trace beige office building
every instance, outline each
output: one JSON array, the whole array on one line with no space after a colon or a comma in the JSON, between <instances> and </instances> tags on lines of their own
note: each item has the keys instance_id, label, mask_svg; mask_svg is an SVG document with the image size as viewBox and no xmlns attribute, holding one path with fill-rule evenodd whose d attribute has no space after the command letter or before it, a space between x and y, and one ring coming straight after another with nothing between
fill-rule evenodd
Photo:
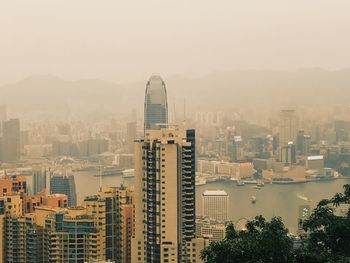
<instances>
[{"instance_id":1,"label":"beige office building","mask_svg":"<svg viewBox=\"0 0 350 263\"><path fill-rule=\"evenodd\" d=\"M287 144L291 141L295 142L297 134L298 127L298 123L296 114L294 110L283 110L280 112L279 131L279 146L283 146Z\"/></svg>"},{"instance_id":2,"label":"beige office building","mask_svg":"<svg viewBox=\"0 0 350 263\"><path fill-rule=\"evenodd\" d=\"M196 222L196 234L197 238L202 236L206 238L211 242L217 242L221 241L225 238L226 232L226 224L222 222L214 220L210 220L209 218L201 217L197 217Z\"/></svg>"},{"instance_id":3,"label":"beige office building","mask_svg":"<svg viewBox=\"0 0 350 263\"><path fill-rule=\"evenodd\" d=\"M221 190L207 190L203 192L202 197L202 213L204 217L208 217L208 218L220 221L226 221L227 219L228 211L229 197L227 193L225 191Z\"/></svg>"}]
</instances>

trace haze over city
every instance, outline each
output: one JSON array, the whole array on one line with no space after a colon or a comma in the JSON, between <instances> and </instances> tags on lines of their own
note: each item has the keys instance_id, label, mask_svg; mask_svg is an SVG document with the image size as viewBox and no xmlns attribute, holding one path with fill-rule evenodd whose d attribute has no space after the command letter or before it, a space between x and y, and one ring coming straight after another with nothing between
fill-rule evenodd
<instances>
[{"instance_id":1,"label":"haze over city","mask_svg":"<svg viewBox=\"0 0 350 263\"><path fill-rule=\"evenodd\" d=\"M16 0L2 2L0 12L0 30L1 34L0 53L0 84L13 83L34 74L47 74L54 75L70 80L97 78L122 84L147 79L152 73L158 73L167 78L174 75L197 76L223 71L229 71L237 69L254 69L295 70L301 68L323 68L327 70L336 70L349 68L350 52L349 22L348 12L350 4L347 0L328 1L330 0L290 1L267 0L237 1L222 0L218 3L211 1L162 1L158 0L144 1L86 1L34 0L26 2Z\"/></svg>"},{"instance_id":2,"label":"haze over city","mask_svg":"<svg viewBox=\"0 0 350 263\"><path fill-rule=\"evenodd\" d=\"M10 0L0 4L0 263L171 263L337 263L350 261L350 22L349 0L268 0L176 1L172 0L124 1Z\"/></svg>"}]
</instances>

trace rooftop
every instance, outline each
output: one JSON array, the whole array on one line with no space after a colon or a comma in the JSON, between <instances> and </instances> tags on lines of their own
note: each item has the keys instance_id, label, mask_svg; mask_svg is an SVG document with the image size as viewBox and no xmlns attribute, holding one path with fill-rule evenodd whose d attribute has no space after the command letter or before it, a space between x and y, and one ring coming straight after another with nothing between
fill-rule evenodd
<instances>
[{"instance_id":1,"label":"rooftop","mask_svg":"<svg viewBox=\"0 0 350 263\"><path fill-rule=\"evenodd\" d=\"M323 156L321 155L317 156L311 156L307 157L307 160L323 160Z\"/></svg>"},{"instance_id":2,"label":"rooftop","mask_svg":"<svg viewBox=\"0 0 350 263\"><path fill-rule=\"evenodd\" d=\"M228 194L223 190L207 190L205 191L204 191L202 195L205 196L228 196Z\"/></svg>"}]
</instances>

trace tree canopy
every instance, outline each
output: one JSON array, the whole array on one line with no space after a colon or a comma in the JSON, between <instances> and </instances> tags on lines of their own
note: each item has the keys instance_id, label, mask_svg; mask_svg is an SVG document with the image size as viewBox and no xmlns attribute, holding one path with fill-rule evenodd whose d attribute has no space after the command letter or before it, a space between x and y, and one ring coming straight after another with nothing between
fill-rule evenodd
<instances>
[{"instance_id":1,"label":"tree canopy","mask_svg":"<svg viewBox=\"0 0 350 263\"><path fill-rule=\"evenodd\" d=\"M326 262L333 263L343 263L350 262L350 185L344 185L344 193L337 193L333 198L322 200L313 211L309 218L302 223L305 233L301 238L301 245L297 248L293 244L294 240L288 233L281 218L275 217L268 221L263 216L258 216L253 220L248 222L244 231L236 231L233 224L228 224L226 230L226 235L225 239L219 242L213 242L207 248L203 250L201 255L203 260L207 263L251 263L255 262L268 263L272 262L281 263L287 262L316 263Z\"/></svg>"}]
</instances>

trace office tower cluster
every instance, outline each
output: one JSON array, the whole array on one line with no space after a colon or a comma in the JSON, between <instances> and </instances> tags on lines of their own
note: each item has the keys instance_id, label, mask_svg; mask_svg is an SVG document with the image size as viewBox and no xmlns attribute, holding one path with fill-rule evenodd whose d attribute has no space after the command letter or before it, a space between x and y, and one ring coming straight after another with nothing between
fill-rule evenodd
<instances>
[{"instance_id":1,"label":"office tower cluster","mask_svg":"<svg viewBox=\"0 0 350 263\"><path fill-rule=\"evenodd\" d=\"M50 172L48 168L46 167L38 166L33 168L32 181L32 188L31 186L32 194L34 195L42 191L47 191L48 184L48 180L50 177Z\"/></svg>"},{"instance_id":2,"label":"office tower cluster","mask_svg":"<svg viewBox=\"0 0 350 263\"><path fill-rule=\"evenodd\" d=\"M50 193L62 193L68 196L68 206L76 206L77 204L76 189L74 176L73 175L69 175L65 174L67 175L52 175L50 178Z\"/></svg>"},{"instance_id":3,"label":"office tower cluster","mask_svg":"<svg viewBox=\"0 0 350 263\"><path fill-rule=\"evenodd\" d=\"M5 106L0 106L0 121L1 125L0 126L1 130L0 135L1 133L0 142L0 161L8 163L20 161L20 146L21 148L20 141L20 123L19 119L14 119L6 120L6 110Z\"/></svg>"},{"instance_id":4,"label":"office tower cluster","mask_svg":"<svg viewBox=\"0 0 350 263\"><path fill-rule=\"evenodd\" d=\"M297 156L305 156L307 157L310 153L311 136L307 134L306 135L304 130L299 130L299 123L298 118L294 110L287 109L280 112L279 129L279 133L278 142L279 148L278 156L279 154L279 159L283 164L288 165L297 164Z\"/></svg>"},{"instance_id":5,"label":"office tower cluster","mask_svg":"<svg viewBox=\"0 0 350 263\"><path fill-rule=\"evenodd\" d=\"M228 153L230 157L230 161L232 162L236 162L243 161L244 159L244 151L243 147L242 138L241 136L232 136L234 137L230 139L230 141Z\"/></svg>"},{"instance_id":6,"label":"office tower cluster","mask_svg":"<svg viewBox=\"0 0 350 263\"><path fill-rule=\"evenodd\" d=\"M278 154L280 162L286 165L291 165L297 163L297 156L303 156L307 158L311 153L311 136L305 133L305 131L299 129L299 123L298 118L294 110L283 110L280 112L278 144Z\"/></svg>"},{"instance_id":7,"label":"office tower cluster","mask_svg":"<svg viewBox=\"0 0 350 263\"><path fill-rule=\"evenodd\" d=\"M73 142L69 139L60 139L54 138L52 142L52 156L67 156L79 158L85 158L90 157L94 155L103 153L108 151L109 145L108 140L104 139L97 139L97 138L78 141L79 142Z\"/></svg>"},{"instance_id":8,"label":"office tower cluster","mask_svg":"<svg viewBox=\"0 0 350 263\"><path fill-rule=\"evenodd\" d=\"M137 139L137 123L135 122L128 122L126 126L126 149L127 153L133 153L134 151L134 140Z\"/></svg>"},{"instance_id":9,"label":"office tower cluster","mask_svg":"<svg viewBox=\"0 0 350 263\"><path fill-rule=\"evenodd\" d=\"M308 156L310 153L311 140L311 136L306 134L305 134L304 130L299 130L296 139L296 153L299 155Z\"/></svg>"}]
</instances>

